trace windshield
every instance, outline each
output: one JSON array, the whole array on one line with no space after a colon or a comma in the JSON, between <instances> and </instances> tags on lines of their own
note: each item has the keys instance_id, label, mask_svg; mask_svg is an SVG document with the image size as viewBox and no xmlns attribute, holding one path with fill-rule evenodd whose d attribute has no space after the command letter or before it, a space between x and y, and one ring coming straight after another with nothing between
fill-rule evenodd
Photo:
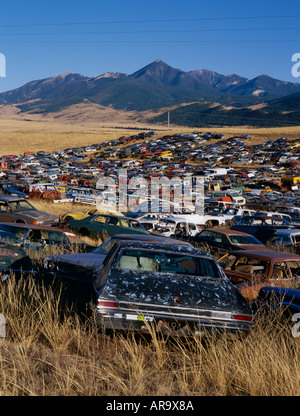
<instances>
[{"instance_id":1,"label":"windshield","mask_svg":"<svg viewBox=\"0 0 300 416\"><path fill-rule=\"evenodd\" d=\"M9 205L12 211L14 212L27 211L32 210L36 210L30 203L24 200L19 200L15 201L9 201Z\"/></svg>"},{"instance_id":2,"label":"windshield","mask_svg":"<svg viewBox=\"0 0 300 416\"><path fill-rule=\"evenodd\" d=\"M243 235L230 235L228 237L231 243L240 245L249 244L257 244L262 245L262 243L258 241L255 237L251 236Z\"/></svg>"},{"instance_id":3,"label":"windshield","mask_svg":"<svg viewBox=\"0 0 300 416\"><path fill-rule=\"evenodd\" d=\"M20 244L23 240L25 236L28 232L29 230L26 228L10 226L11 225L1 225L0 228L0 241L3 243L15 245L16 244Z\"/></svg>"},{"instance_id":4,"label":"windshield","mask_svg":"<svg viewBox=\"0 0 300 416\"><path fill-rule=\"evenodd\" d=\"M124 249L119 260L118 267L123 270L131 270L148 271L178 275L179 274L183 274L221 279L221 273L215 261L207 258L188 255L183 255L179 253L165 253L147 250Z\"/></svg>"},{"instance_id":5,"label":"windshield","mask_svg":"<svg viewBox=\"0 0 300 416\"><path fill-rule=\"evenodd\" d=\"M158 223L158 225L163 227L167 227L171 229L174 229L176 225L177 224L173 221L169 220L160 220Z\"/></svg>"}]
</instances>

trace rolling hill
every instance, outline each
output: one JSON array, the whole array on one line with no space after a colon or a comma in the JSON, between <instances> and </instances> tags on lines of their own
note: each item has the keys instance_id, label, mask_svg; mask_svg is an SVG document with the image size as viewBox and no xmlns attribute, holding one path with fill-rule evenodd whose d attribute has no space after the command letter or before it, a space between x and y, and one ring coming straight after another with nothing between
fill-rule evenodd
<instances>
[{"instance_id":1,"label":"rolling hill","mask_svg":"<svg viewBox=\"0 0 300 416\"><path fill-rule=\"evenodd\" d=\"M125 111L142 111L153 110L173 106L178 106L177 110L172 110L173 124L200 126L203 123L233 125L237 123L252 125L267 125L274 123L276 125L300 123L299 115L297 111L300 106L300 84L277 80L266 75L262 75L250 80L235 74L224 75L205 69L186 72L172 67L159 59L129 75L120 72L114 73L110 72L94 77L87 77L81 74L67 73L40 80L32 81L18 88L0 94L0 105L16 105L24 113L41 114L54 113L74 105L90 103ZM154 122L165 119L165 114L161 114ZM180 106L184 103L191 105Z\"/></svg>"}]
</instances>

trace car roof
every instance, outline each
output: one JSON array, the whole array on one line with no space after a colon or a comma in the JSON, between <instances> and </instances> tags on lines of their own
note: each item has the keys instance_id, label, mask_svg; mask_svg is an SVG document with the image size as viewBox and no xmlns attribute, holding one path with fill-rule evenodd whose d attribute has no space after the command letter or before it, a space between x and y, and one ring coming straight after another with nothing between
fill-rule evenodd
<instances>
[{"instance_id":1,"label":"car roof","mask_svg":"<svg viewBox=\"0 0 300 416\"><path fill-rule=\"evenodd\" d=\"M21 201L25 200L24 198L20 197L16 197L4 194L1 194L0 196L0 200L5 201L16 201L23 200Z\"/></svg>"},{"instance_id":2,"label":"car roof","mask_svg":"<svg viewBox=\"0 0 300 416\"><path fill-rule=\"evenodd\" d=\"M242 250L237 251L235 250L230 252L229 254L241 256L252 257L264 260L279 260L277 261L291 259L300 260L300 255L290 253L286 252L281 252L276 250L270 249L265 249L262 251L261 249L257 250Z\"/></svg>"},{"instance_id":3,"label":"car roof","mask_svg":"<svg viewBox=\"0 0 300 416\"><path fill-rule=\"evenodd\" d=\"M147 241L160 243L165 244L180 245L189 246L193 246L189 242L180 240L178 240L168 237L151 235L151 234L147 235L131 234L116 234L112 236L109 238L114 239L122 240L143 241Z\"/></svg>"},{"instance_id":4,"label":"car roof","mask_svg":"<svg viewBox=\"0 0 300 416\"><path fill-rule=\"evenodd\" d=\"M183 244L174 245L172 241L168 244L164 244L162 250L178 252L185 254L196 255L206 256L213 259L213 256L207 252L203 250L198 249L191 245ZM142 248L157 250L157 241L137 241L130 240L128 241L120 241L119 246L121 248L131 248L144 249ZM161 253L159 249L158 254Z\"/></svg>"},{"instance_id":5,"label":"car roof","mask_svg":"<svg viewBox=\"0 0 300 416\"><path fill-rule=\"evenodd\" d=\"M253 235L239 231L231 230L232 229L214 228L208 228L206 229L201 231L200 233L202 233L204 231L214 231L228 235L240 235L249 236L253 237Z\"/></svg>"},{"instance_id":6,"label":"car roof","mask_svg":"<svg viewBox=\"0 0 300 416\"><path fill-rule=\"evenodd\" d=\"M288 235L300 234L300 229L278 229L280 230L276 230L275 235L283 235L290 234Z\"/></svg>"},{"instance_id":7,"label":"car roof","mask_svg":"<svg viewBox=\"0 0 300 416\"><path fill-rule=\"evenodd\" d=\"M14 223L3 222L4 223L0 223L0 228L3 224L3 226L11 226L21 228L35 229L51 231L58 231L71 234L75 234L73 232L67 229L65 229L57 227L47 226L35 224Z\"/></svg>"}]
</instances>

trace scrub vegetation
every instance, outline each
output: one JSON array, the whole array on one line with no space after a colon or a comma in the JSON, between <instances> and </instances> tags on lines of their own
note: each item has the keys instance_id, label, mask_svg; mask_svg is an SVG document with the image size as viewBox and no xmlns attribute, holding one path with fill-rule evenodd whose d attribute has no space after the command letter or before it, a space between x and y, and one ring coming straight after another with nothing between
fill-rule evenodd
<instances>
[{"instance_id":1,"label":"scrub vegetation","mask_svg":"<svg viewBox=\"0 0 300 416\"><path fill-rule=\"evenodd\" d=\"M1 311L5 311L6 321L6 337L0 340L0 395L11 396L127 396L209 396L298 396L300 387L299 338L292 336L290 325L281 323L279 315L267 319L257 311L254 327L246 338L230 340L213 336L205 342L195 338L184 340L162 340L153 335L147 339L121 334L104 335L97 332L97 325L93 316L84 321L71 308L65 309L62 300L62 293L59 289L45 288L43 284L37 284L37 278L30 277L25 280L8 279L1 283L0 300Z\"/></svg>"}]
</instances>

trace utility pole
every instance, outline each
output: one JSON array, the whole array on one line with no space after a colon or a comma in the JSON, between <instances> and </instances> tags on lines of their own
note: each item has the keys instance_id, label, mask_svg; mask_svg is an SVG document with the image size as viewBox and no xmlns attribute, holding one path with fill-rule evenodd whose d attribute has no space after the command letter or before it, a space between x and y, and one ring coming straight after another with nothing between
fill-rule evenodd
<instances>
[{"instance_id":1,"label":"utility pole","mask_svg":"<svg viewBox=\"0 0 300 416\"><path fill-rule=\"evenodd\" d=\"M170 117L170 111L168 111L168 129L169 131Z\"/></svg>"}]
</instances>

